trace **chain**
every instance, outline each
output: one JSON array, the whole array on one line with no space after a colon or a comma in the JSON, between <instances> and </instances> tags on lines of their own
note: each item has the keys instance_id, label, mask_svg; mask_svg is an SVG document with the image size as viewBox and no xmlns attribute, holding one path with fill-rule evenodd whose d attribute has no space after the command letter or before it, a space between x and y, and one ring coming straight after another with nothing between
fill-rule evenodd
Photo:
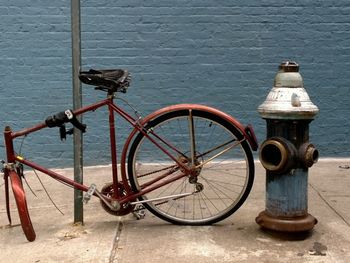
<instances>
[{"instance_id":1,"label":"chain","mask_svg":"<svg viewBox=\"0 0 350 263\"><path fill-rule=\"evenodd\" d=\"M178 170L179 167L176 168L178 169L175 169L177 165L173 165L173 166L168 167L160 169L160 170L153 171L145 174L139 175L138 174L137 178L140 178L150 175L163 171L170 169L174 169L171 171L170 172L172 173Z\"/></svg>"}]
</instances>

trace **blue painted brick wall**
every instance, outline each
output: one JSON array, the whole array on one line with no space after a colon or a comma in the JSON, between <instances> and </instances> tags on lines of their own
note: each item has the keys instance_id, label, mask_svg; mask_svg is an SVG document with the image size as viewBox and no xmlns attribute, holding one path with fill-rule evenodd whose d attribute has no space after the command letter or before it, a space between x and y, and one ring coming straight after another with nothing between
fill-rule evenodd
<instances>
[{"instance_id":1,"label":"blue painted brick wall","mask_svg":"<svg viewBox=\"0 0 350 263\"><path fill-rule=\"evenodd\" d=\"M169 104L189 102L205 104L216 107L233 115L244 124L253 123L260 142L265 138L265 123L259 116L256 109L264 100L273 83L273 79L280 62L286 59L294 59L300 64L305 86L312 100L321 110L318 118L310 124L311 140L319 149L322 156L348 157L350 146L349 98L350 86L349 60L350 54L350 2L346 0L332 1L291 1L253 0L239 1L189 0L173 1L137 0L107 1L85 0L81 2L82 26L82 63L85 69L92 67L112 68L117 67L127 68L133 75L132 87L123 97L136 106L145 114ZM18 0L8 1L0 0L0 92L0 128L10 124L15 130L43 121L48 115L72 107L70 20L70 1ZM25 139L22 148L27 157L50 166L72 166L72 142L70 137L65 143L60 143L57 129L50 129ZM106 150L108 141L105 112L96 112L86 117L85 122L90 126L85 138L84 154L85 163L90 165L108 162L109 154ZM105 96L84 85L84 105ZM124 134L129 130L122 124L118 134ZM119 146L126 136L118 135Z\"/></svg>"}]
</instances>

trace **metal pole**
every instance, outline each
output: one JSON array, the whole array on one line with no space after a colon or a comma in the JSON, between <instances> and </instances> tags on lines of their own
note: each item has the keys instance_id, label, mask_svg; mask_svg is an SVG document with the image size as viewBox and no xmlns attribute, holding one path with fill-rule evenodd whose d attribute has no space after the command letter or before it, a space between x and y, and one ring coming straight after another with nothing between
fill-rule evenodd
<instances>
[{"instance_id":1,"label":"metal pole","mask_svg":"<svg viewBox=\"0 0 350 263\"><path fill-rule=\"evenodd\" d=\"M80 18L80 0L71 0L71 14L72 46L72 67L73 89L73 109L76 109L82 107L82 99L81 84L78 77L80 69L81 63L81 41ZM82 142L82 134L80 130L74 128L74 134L73 138L74 148L74 180L79 183L83 183L83 165ZM83 191L75 189L74 192L74 223L83 223ZM78 117L81 122L81 116L78 116Z\"/></svg>"}]
</instances>

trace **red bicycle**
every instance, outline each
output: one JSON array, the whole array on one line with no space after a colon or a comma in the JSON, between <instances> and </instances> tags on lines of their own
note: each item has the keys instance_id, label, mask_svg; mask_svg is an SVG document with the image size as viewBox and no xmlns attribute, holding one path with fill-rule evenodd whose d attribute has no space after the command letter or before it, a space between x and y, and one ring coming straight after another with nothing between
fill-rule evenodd
<instances>
[{"instance_id":1,"label":"red bicycle","mask_svg":"<svg viewBox=\"0 0 350 263\"><path fill-rule=\"evenodd\" d=\"M107 92L107 98L96 103L73 111L67 110L48 117L44 122L20 131L13 131L7 126L4 132L7 160L3 165L7 215L11 224L9 204L9 185L11 184L24 234L29 241L34 241L36 236L28 211L25 192L23 188L23 165L27 166L46 174L62 183L85 192L84 201L89 200L93 196L99 198L102 206L109 213L120 216L145 208L160 218L175 224L197 225L212 224L230 216L244 203L251 189L254 178L254 162L251 150L257 150L258 145L251 125L244 127L235 119L229 115L214 108L195 104L181 104L163 108L143 118L129 114L115 103L117 92L125 93L130 83L130 74L125 70L116 69L114 70L92 70L80 73L80 79L83 83L95 86L95 89ZM96 110L104 106L108 108L109 118L112 182L98 191L96 185L86 186L35 163L14 151L14 140L45 128L59 127L61 138L72 133L74 129L66 130L65 123L71 123L78 130L85 132L87 126L78 121L77 116ZM118 114L134 128L124 144L121 156L119 174L117 167L117 154L115 134L115 114Z\"/></svg>"}]
</instances>

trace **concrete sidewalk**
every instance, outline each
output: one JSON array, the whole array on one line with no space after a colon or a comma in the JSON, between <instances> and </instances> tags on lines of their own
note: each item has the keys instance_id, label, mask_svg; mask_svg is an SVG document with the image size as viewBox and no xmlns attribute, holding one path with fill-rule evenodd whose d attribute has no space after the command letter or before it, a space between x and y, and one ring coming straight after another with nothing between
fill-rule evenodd
<instances>
[{"instance_id":1,"label":"concrete sidewalk","mask_svg":"<svg viewBox=\"0 0 350 263\"><path fill-rule=\"evenodd\" d=\"M35 176L26 176L37 196L33 196L26 187L32 221L38 238L33 242L27 242L20 226L14 202L11 203L13 226L8 226L4 202L4 186L1 186L0 201L0 262L116 262L120 263L133 262L201 262L350 262L350 159L319 160L309 171L309 213L318 218L318 223L309 235L290 235L274 233L261 230L255 222L255 217L265 208L265 172L258 162L256 166L256 176L254 185L250 195L244 205L233 215L224 221L212 226L194 227L172 225L157 218L147 212L145 219L137 220L131 216L115 217L108 214L101 208L97 199L92 200L85 207L84 214L85 222L84 226L73 226L73 190L49 178L40 176L58 207L63 211L64 216L54 209ZM86 184L94 182L100 185L109 182L109 167L91 167L84 170ZM62 171L68 174L72 171L67 169Z\"/></svg>"}]
</instances>

